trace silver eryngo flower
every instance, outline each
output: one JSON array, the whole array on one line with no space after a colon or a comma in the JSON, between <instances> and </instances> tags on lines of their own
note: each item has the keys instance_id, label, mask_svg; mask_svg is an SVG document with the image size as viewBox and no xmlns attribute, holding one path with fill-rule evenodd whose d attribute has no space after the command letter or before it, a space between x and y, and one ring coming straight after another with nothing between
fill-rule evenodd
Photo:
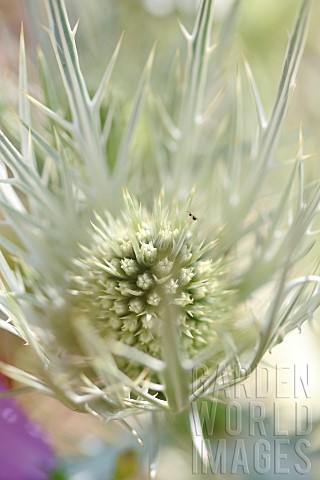
<instances>
[{"instance_id":1,"label":"silver eryngo flower","mask_svg":"<svg viewBox=\"0 0 320 480\"><path fill-rule=\"evenodd\" d=\"M160 358L163 340L161 329L162 319L166 313L166 303L176 306L178 327L181 334L181 344L188 357L196 355L203 346L208 344L225 328L226 310L231 304L223 277L224 272L220 260L203 259L205 252L214 249L214 242L203 247L187 220L185 213L180 219L172 212L163 212L161 206L155 210L152 218L147 211L136 210L133 206L124 216L124 219L117 222L99 217L92 233L91 246L85 249L85 256L77 261L78 272L74 277L74 293L77 297L79 313L86 312L86 316L97 319L101 336L136 346L140 350Z\"/></svg>"},{"instance_id":2,"label":"silver eryngo flower","mask_svg":"<svg viewBox=\"0 0 320 480\"><path fill-rule=\"evenodd\" d=\"M44 57L40 53L45 105L28 95L25 52L22 35L20 53L20 149L16 148L4 133L0 131L1 204L4 215L14 235L0 237L6 252L0 256L2 276L1 310L6 316L0 326L22 338L34 355L32 371L1 363L0 370L18 381L45 394L57 397L71 408L109 418L119 418L146 410L183 411L201 395L208 396L250 374L266 352L313 314L320 302L319 279L316 269L306 272L302 260L315 245L315 223L319 208L319 182L305 185L302 133L296 161L287 163L288 175L284 188L274 192L269 179L276 168L275 153L305 40L310 1L304 0L291 35L277 97L267 120L250 67L244 63L257 114L256 129L249 148L242 131L242 96L240 74L237 79L235 115L229 115L230 99L223 95L220 76L212 87L213 102L205 106L207 78L215 72L225 53L240 2L234 2L216 45L210 46L213 9L213 1L202 0L192 34L181 26L188 46L184 68L180 66L180 56L175 57L166 93L162 96L152 90L150 80L153 52L148 60L137 89L125 127L121 133L116 126L110 79L119 49L118 45L95 95L90 96L80 69L75 40L76 28L71 29L63 0L47 0L50 35L68 100L68 111L63 118L55 109L55 93ZM48 117L48 129L31 127L29 101L34 104ZM268 306L255 316L253 312L255 294L263 285L269 288ZM205 379L193 374L204 363L208 369ZM294 275L300 265L301 276Z\"/></svg>"}]
</instances>

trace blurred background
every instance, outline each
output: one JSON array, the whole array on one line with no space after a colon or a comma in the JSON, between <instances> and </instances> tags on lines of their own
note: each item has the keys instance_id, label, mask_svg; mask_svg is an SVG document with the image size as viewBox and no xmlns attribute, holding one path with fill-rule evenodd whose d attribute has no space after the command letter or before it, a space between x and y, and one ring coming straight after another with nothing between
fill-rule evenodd
<instances>
[{"instance_id":1,"label":"blurred background","mask_svg":"<svg viewBox=\"0 0 320 480\"><path fill-rule=\"evenodd\" d=\"M318 479L320 470L319 453L320 384L317 377L320 360L319 315L313 324L304 324L301 332L293 332L265 358L261 375L253 376L238 390L225 395L218 407L213 435L208 437L214 453L219 438L227 440L227 470L214 475L195 464L190 437L185 425L185 419L177 417L170 425L162 417L158 420L163 423L157 479L230 478L256 479L259 472L250 467L254 462L251 445L253 439L246 426L250 423L251 407L256 402L262 402L266 408L267 440L273 446L276 436L273 428L278 418L275 412L279 407L284 442L289 441L283 449L291 466L297 462L297 431L297 412L306 407L312 418L312 429L303 436L311 445L303 451L312 460L309 472L306 463L300 462L306 469L304 476L307 480ZM197 0L67 0L67 8L74 23L80 18L77 39L82 68L89 88L95 88L122 32L126 32L112 82L125 116L126 103L132 96L151 48L156 44L156 58L152 81L154 88L163 89L165 76L177 49L184 49L184 42L178 25L177 17L190 29L196 16ZM56 472L51 478L76 480L147 479L148 455L122 427L112 422L106 425L94 418L70 412L53 400L31 394L17 398L18 404L34 422L41 425L47 433L56 458ZM235 75L238 63L243 69L243 53L249 62L257 81L267 114L271 109L276 92L290 29L300 2L296 0L267 0L243 0L228 57L224 59L224 68L231 77ZM40 43L54 73L53 80L59 85L58 72L47 34L41 26L47 23L42 1L0 0L0 128L13 128L17 121L14 114L18 93L17 71L20 28L23 21L28 55L28 70L32 93L37 97L37 47ZM287 152L286 143L298 147L298 130L302 123L305 140L305 152L315 155L309 177L320 178L320 156L320 35L318 25L320 2L314 3L305 53L303 57L282 140L284 156ZM224 428L228 403L233 398L241 405L233 410L241 413L242 429L230 439ZM246 440L249 472L240 468L233 475L229 467L236 456L235 441L238 437ZM4 359L22 350L9 335L0 334L0 357ZM232 0L216 0L215 30L219 30ZM149 418L142 418L136 427L148 445L153 437ZM301 478L298 472L276 473L272 466L264 475L266 479ZM266 395L258 395L257 384ZM276 455L272 446L270 455Z\"/></svg>"}]
</instances>

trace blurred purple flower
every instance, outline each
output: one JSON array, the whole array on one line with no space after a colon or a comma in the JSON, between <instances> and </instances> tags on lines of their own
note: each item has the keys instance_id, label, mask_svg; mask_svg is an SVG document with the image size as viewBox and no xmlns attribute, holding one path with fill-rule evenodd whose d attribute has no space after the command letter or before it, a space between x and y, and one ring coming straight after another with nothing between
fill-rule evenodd
<instances>
[{"instance_id":1,"label":"blurred purple flower","mask_svg":"<svg viewBox=\"0 0 320 480\"><path fill-rule=\"evenodd\" d=\"M55 458L53 452L46 439L43 429L37 424L31 421L12 398L0 398L0 480L48 480L50 474L53 470L55 466ZM6 390L7 388L4 378L0 374L0 391Z\"/></svg>"}]
</instances>

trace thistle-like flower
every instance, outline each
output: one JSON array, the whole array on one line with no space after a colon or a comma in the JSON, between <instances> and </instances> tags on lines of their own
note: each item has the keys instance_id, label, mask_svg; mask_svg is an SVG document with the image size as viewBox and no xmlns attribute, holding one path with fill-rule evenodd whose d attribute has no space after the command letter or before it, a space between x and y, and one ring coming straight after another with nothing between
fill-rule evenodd
<instances>
[{"instance_id":1,"label":"thistle-like flower","mask_svg":"<svg viewBox=\"0 0 320 480\"><path fill-rule=\"evenodd\" d=\"M141 351L160 359L164 341L163 330L163 322L168 306L175 309L176 324L180 333L182 349L187 359L197 355L204 348L219 343L224 332L232 333L236 323L235 318L231 314L235 293L227 290L227 278L226 263L214 257L215 241L204 243L197 233L185 212L165 211L159 204L154 207L152 216L143 209L135 207L130 197L127 196L128 208L122 219L115 222L110 216L105 219L98 216L91 232L90 247L84 247L84 256L75 261L76 269L73 279L72 294L76 296L75 301L76 308L75 319L84 315L96 324L96 329L102 338L114 340L136 348ZM133 367L133 362L125 362L125 370L131 378L136 379L143 370L138 366Z\"/></svg>"},{"instance_id":2,"label":"thistle-like flower","mask_svg":"<svg viewBox=\"0 0 320 480\"><path fill-rule=\"evenodd\" d=\"M5 374L45 394L55 396L72 408L107 418L120 418L147 410L183 411L202 394L207 396L249 375L265 354L291 330L313 315L320 302L319 277L315 268L296 277L300 260L310 252L315 243L315 225L320 196L318 183L305 185L303 141L300 133L297 159L286 164L289 174L284 188L274 191L271 176L279 168L275 153L304 44L311 1L303 1L290 41L277 96L268 120L249 65L244 63L257 114L256 129L249 148L243 132L241 74L236 78L236 115L229 115L230 101L220 88L220 78L212 88L214 101L206 105L207 80L212 68L216 71L225 51L240 2L234 2L216 46L211 46L213 1L202 0L192 34L181 27L188 46L184 70L180 68L180 58L176 56L169 78L169 86L163 98L152 91L150 77L154 52L149 57L135 95L125 128L119 133L109 80L119 51L118 45L95 95L90 96L80 69L75 40L76 28L71 29L63 0L47 0L50 36L68 99L68 110L63 118L55 109L52 99L56 97L44 57L40 53L40 65L44 87L44 104L29 95L23 37L20 50L20 149L16 148L4 133L0 131L1 207L15 236L2 235L0 240L7 253L0 255L2 278L1 308L7 319L0 321L0 327L20 336L35 356L28 372L1 362L0 368ZM264 285L271 291L267 307L254 314L254 295ZM36 105L48 119L46 126L31 127L30 102ZM204 362L209 370L205 378L192 374Z\"/></svg>"}]
</instances>

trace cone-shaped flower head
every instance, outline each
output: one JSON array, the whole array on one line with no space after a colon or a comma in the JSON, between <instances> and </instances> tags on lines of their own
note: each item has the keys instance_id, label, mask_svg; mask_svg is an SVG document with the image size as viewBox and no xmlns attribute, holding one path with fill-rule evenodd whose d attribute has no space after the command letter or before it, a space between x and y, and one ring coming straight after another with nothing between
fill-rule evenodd
<instances>
[{"instance_id":1,"label":"cone-shaped flower head","mask_svg":"<svg viewBox=\"0 0 320 480\"><path fill-rule=\"evenodd\" d=\"M104 219L98 215L92 228L90 246L84 248L84 256L75 260L76 272L73 277L72 293L75 297L75 302L78 316L84 314L95 326L97 332L106 340L116 340L160 359L163 346L163 320L167 312L168 305L174 306L176 314L176 322L181 336L181 347L186 357L190 358L197 354L205 347L221 341L221 333L227 329L231 332L234 326L234 317L232 313L235 293L226 289L227 261L214 260L215 241L207 242L201 241L197 227L197 220L185 211L169 211L158 202L155 207L152 215L142 208L135 206L131 198L127 195L127 210L121 219L115 220L108 214ZM140 370L134 367L132 363L124 362L124 371L134 379Z\"/></svg>"}]
</instances>

